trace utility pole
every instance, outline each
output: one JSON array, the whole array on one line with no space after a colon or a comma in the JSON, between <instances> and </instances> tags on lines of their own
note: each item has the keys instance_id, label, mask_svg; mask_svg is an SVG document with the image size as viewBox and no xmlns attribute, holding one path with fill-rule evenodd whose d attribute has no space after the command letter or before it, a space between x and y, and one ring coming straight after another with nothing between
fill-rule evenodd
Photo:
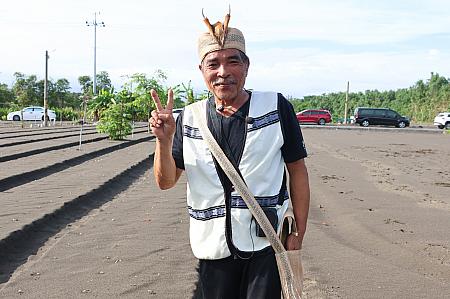
<instances>
[{"instance_id":1,"label":"utility pole","mask_svg":"<svg viewBox=\"0 0 450 299\"><path fill-rule=\"evenodd\" d=\"M96 11L94 14L94 20L90 22L86 21L86 26L90 27L90 26L94 27L94 66L93 87L93 97L95 97L97 93L97 89L96 87L97 83L96 76L96 32L97 26L101 27L105 27L105 25L103 21L101 22L97 22L97 13ZM81 150L82 142L82 138L83 128L86 121L86 113L87 99L87 95L85 95L83 99L84 108L83 119L81 125L80 131L79 146L79 150ZM101 13L99 12L98 12L99 15Z\"/></svg>"},{"instance_id":2,"label":"utility pole","mask_svg":"<svg viewBox=\"0 0 450 299\"><path fill-rule=\"evenodd\" d=\"M94 27L94 68L93 87L93 96L96 96L97 92L97 88L96 87L97 83L96 78L96 32L97 26L101 27L105 27L105 25L103 21L101 22L97 22L97 17L96 19L97 13L97 12L95 12L94 15L94 20L90 22L86 21L86 25L89 27L90 26ZM98 12L99 15L101 13L99 12Z\"/></svg>"},{"instance_id":3,"label":"utility pole","mask_svg":"<svg viewBox=\"0 0 450 299\"><path fill-rule=\"evenodd\" d=\"M344 122L342 123L347 124L347 118L348 106L348 102L349 86L349 80L347 83L347 88L345 102L345 106L344 110L345 108L344 115Z\"/></svg>"},{"instance_id":4,"label":"utility pole","mask_svg":"<svg viewBox=\"0 0 450 299\"><path fill-rule=\"evenodd\" d=\"M47 49L45 52L45 71L44 90L44 118L43 123L44 127L47 127L48 123L48 61L49 57Z\"/></svg>"}]
</instances>

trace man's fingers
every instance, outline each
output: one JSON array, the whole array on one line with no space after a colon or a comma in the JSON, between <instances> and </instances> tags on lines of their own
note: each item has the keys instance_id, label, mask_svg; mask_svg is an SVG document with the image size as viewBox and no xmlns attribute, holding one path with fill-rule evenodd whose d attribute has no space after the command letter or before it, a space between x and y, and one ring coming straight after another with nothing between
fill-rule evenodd
<instances>
[{"instance_id":1,"label":"man's fingers","mask_svg":"<svg viewBox=\"0 0 450 299\"><path fill-rule=\"evenodd\" d=\"M291 234L287 236L286 249L289 250L296 250L301 249L302 245L302 241L300 238L300 237L293 235L295 234Z\"/></svg>"},{"instance_id":2,"label":"man's fingers","mask_svg":"<svg viewBox=\"0 0 450 299\"><path fill-rule=\"evenodd\" d=\"M173 115L171 114L164 113L160 113L159 115L158 113L158 118L159 122L161 120L166 122L171 120L172 118L173 120Z\"/></svg>"},{"instance_id":3,"label":"man's fingers","mask_svg":"<svg viewBox=\"0 0 450 299\"><path fill-rule=\"evenodd\" d=\"M154 89L151 89L150 93L158 111L164 110L163 109L161 102L157 93Z\"/></svg>"},{"instance_id":4,"label":"man's fingers","mask_svg":"<svg viewBox=\"0 0 450 299\"><path fill-rule=\"evenodd\" d=\"M172 111L173 109L174 102L173 97L173 90L170 88L168 91L168 97L166 109Z\"/></svg>"},{"instance_id":5,"label":"man's fingers","mask_svg":"<svg viewBox=\"0 0 450 299\"><path fill-rule=\"evenodd\" d=\"M153 100L156 106L158 112L162 111L164 108L161 103L161 102L157 93L153 88L150 92ZM170 88L168 91L168 95L166 108L164 109L172 111L173 109L174 102L173 97L173 90Z\"/></svg>"},{"instance_id":6,"label":"man's fingers","mask_svg":"<svg viewBox=\"0 0 450 299\"><path fill-rule=\"evenodd\" d=\"M151 112L151 116L155 118L159 117L158 116L158 111L156 110L152 110Z\"/></svg>"}]
</instances>

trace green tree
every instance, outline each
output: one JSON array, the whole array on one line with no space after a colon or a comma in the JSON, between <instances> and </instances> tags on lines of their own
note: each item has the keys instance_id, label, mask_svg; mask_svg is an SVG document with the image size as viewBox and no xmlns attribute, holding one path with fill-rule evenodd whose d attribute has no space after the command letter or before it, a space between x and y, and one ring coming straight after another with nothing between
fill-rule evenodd
<instances>
[{"instance_id":1,"label":"green tree","mask_svg":"<svg viewBox=\"0 0 450 299\"><path fill-rule=\"evenodd\" d=\"M97 129L100 133L104 133L108 134L109 138L115 140L122 140L132 132L132 112L133 106L131 105L133 97L127 90L123 90L117 94L115 98L111 98L107 109L104 110L99 121L97 125Z\"/></svg>"},{"instance_id":2,"label":"green tree","mask_svg":"<svg viewBox=\"0 0 450 299\"><path fill-rule=\"evenodd\" d=\"M417 81L414 85L409 88L385 91L371 90L367 90L364 92L349 93L349 110L350 114L356 107L384 107L393 109L403 115L409 116L414 122L431 122L436 114L441 111L448 110L450 105L450 87L449 80L436 73L431 73L430 79L425 82L422 80ZM306 109L317 109L324 108L330 110L334 120L343 118L344 112L345 92L340 92L320 95L306 96L302 99L292 99L291 101L296 112Z\"/></svg>"},{"instance_id":3,"label":"green tree","mask_svg":"<svg viewBox=\"0 0 450 299\"><path fill-rule=\"evenodd\" d=\"M96 87L98 92L102 90L109 90L112 88L112 84L110 79L109 76L108 72L104 71L101 71L101 72L97 74L96 79L97 83Z\"/></svg>"},{"instance_id":4,"label":"green tree","mask_svg":"<svg viewBox=\"0 0 450 299\"><path fill-rule=\"evenodd\" d=\"M0 107L10 107L13 103L14 99L14 95L12 91L8 88L7 84L0 83Z\"/></svg>"},{"instance_id":5,"label":"green tree","mask_svg":"<svg viewBox=\"0 0 450 299\"><path fill-rule=\"evenodd\" d=\"M52 89L49 96L50 102L53 106L63 108L67 103L71 101L71 97L72 95L70 92L70 88L71 90L70 84L68 80L64 78L60 79L59 79L53 84L52 85Z\"/></svg>"},{"instance_id":6,"label":"green tree","mask_svg":"<svg viewBox=\"0 0 450 299\"><path fill-rule=\"evenodd\" d=\"M78 81L81 87L83 95L87 95L92 94L92 91L93 85L91 77L86 75L84 75L78 77Z\"/></svg>"},{"instance_id":7,"label":"green tree","mask_svg":"<svg viewBox=\"0 0 450 299\"><path fill-rule=\"evenodd\" d=\"M134 110L138 119L143 120L148 120L150 117L150 113L155 107L149 91L153 89L157 92L164 106L167 98L167 88L164 84L167 77L163 71L157 70L153 77L148 78L146 74L140 73L132 74L130 82L124 88L131 92L131 84L134 87L132 92L133 96L133 101L132 106L134 106ZM174 87L174 107L183 107L178 91Z\"/></svg>"},{"instance_id":8,"label":"green tree","mask_svg":"<svg viewBox=\"0 0 450 299\"><path fill-rule=\"evenodd\" d=\"M42 98L39 94L39 89L36 75L25 76L27 75L17 72L14 73L15 81L13 84L12 91L15 97L17 104L22 107L30 105L36 105L41 104Z\"/></svg>"},{"instance_id":9,"label":"green tree","mask_svg":"<svg viewBox=\"0 0 450 299\"><path fill-rule=\"evenodd\" d=\"M186 104L191 104L197 101L197 100L194 95L194 91L191 85L191 81L189 81L187 85L183 83L181 84L180 91L180 95L185 98L186 102Z\"/></svg>"},{"instance_id":10,"label":"green tree","mask_svg":"<svg viewBox=\"0 0 450 299\"><path fill-rule=\"evenodd\" d=\"M111 104L114 97L114 93L113 89L110 90L102 89L97 96L94 96L88 103L88 108L89 112L93 114L94 121L101 119L103 111L104 112Z\"/></svg>"}]
</instances>

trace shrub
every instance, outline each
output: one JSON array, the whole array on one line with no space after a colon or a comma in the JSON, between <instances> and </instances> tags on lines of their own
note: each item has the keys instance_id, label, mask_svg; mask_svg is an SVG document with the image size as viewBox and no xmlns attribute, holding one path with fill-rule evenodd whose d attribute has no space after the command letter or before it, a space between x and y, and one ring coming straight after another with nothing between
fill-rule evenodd
<instances>
[{"instance_id":1,"label":"shrub","mask_svg":"<svg viewBox=\"0 0 450 299\"><path fill-rule=\"evenodd\" d=\"M0 120L6 120L7 116L8 113L12 111L10 108L0 108Z\"/></svg>"},{"instance_id":2,"label":"shrub","mask_svg":"<svg viewBox=\"0 0 450 299\"><path fill-rule=\"evenodd\" d=\"M69 107L66 107L62 108L57 108L53 109L55 112L57 116L57 120L61 120L61 115L63 121L75 121L82 118L82 112L80 111L74 110L73 108Z\"/></svg>"},{"instance_id":3,"label":"shrub","mask_svg":"<svg viewBox=\"0 0 450 299\"><path fill-rule=\"evenodd\" d=\"M97 124L97 132L108 134L109 138L113 140L121 140L123 139L132 132L131 114L126 112L124 105L118 104L112 99L113 103L105 110L104 110L101 118Z\"/></svg>"}]
</instances>

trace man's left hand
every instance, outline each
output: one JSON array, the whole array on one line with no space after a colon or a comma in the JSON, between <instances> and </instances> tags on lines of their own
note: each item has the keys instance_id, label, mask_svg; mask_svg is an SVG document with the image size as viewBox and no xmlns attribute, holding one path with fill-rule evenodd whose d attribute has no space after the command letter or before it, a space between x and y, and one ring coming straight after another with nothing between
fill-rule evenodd
<instances>
[{"instance_id":1,"label":"man's left hand","mask_svg":"<svg viewBox=\"0 0 450 299\"><path fill-rule=\"evenodd\" d=\"M286 242L286 250L298 250L302 248L302 238L300 235L293 233L289 235L288 236Z\"/></svg>"}]
</instances>

